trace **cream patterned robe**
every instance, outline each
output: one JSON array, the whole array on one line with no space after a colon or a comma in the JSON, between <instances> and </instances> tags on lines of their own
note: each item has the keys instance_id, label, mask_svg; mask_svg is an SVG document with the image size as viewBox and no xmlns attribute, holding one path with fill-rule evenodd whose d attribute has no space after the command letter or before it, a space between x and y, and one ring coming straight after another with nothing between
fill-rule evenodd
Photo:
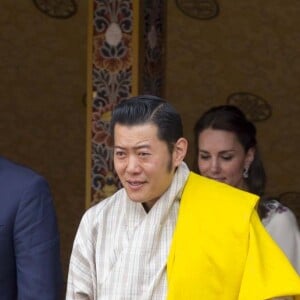
<instances>
[{"instance_id":1,"label":"cream patterned robe","mask_svg":"<svg viewBox=\"0 0 300 300\"><path fill-rule=\"evenodd\" d=\"M66 300L89 299L93 300L100 299L115 300L119 299L138 300L161 300L166 298L167 289L166 274L166 264L171 241L177 218L180 192L189 174L187 166L182 162L175 175L171 186L147 214L142 205L129 200L124 189L119 190L116 194L91 208L85 213L80 224L74 243L70 262Z\"/></svg>"}]
</instances>

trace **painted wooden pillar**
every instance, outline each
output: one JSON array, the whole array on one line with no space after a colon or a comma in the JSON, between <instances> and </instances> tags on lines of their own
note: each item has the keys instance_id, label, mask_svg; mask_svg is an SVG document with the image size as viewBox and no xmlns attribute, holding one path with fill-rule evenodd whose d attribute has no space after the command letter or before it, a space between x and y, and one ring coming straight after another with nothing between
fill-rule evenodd
<instances>
[{"instance_id":1,"label":"painted wooden pillar","mask_svg":"<svg viewBox=\"0 0 300 300\"><path fill-rule=\"evenodd\" d=\"M132 96L140 94L149 94L163 96L163 80L164 68L163 59L164 0L148 1L144 0L90 0L88 46L87 102L87 142L86 147L87 151L86 160L86 207L109 196L121 187L113 168L112 141L109 131L109 125L112 111L116 104Z\"/></svg>"}]
</instances>

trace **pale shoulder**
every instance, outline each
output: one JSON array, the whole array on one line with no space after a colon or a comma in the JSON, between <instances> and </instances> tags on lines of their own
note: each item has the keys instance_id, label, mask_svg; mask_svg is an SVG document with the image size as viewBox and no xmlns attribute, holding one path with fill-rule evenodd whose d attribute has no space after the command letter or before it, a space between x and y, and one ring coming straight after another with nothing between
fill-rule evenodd
<instances>
[{"instance_id":1,"label":"pale shoulder","mask_svg":"<svg viewBox=\"0 0 300 300\"><path fill-rule=\"evenodd\" d=\"M266 215L262 220L263 224L266 226L279 226L282 228L290 229L293 228L298 228L298 225L296 217L294 213L289 208L278 201L274 199L275 200L268 200L265 204L264 202L264 206L266 209Z\"/></svg>"}]
</instances>

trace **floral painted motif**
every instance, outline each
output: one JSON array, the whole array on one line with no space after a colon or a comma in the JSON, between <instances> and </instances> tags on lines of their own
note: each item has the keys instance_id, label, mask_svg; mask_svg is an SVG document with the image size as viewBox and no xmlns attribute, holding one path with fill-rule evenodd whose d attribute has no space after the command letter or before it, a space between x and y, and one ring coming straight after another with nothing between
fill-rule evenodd
<instances>
[{"instance_id":1,"label":"floral painted motif","mask_svg":"<svg viewBox=\"0 0 300 300\"><path fill-rule=\"evenodd\" d=\"M69 18L76 14L77 10L77 1L71 0L60 1L54 0L33 0L33 2L38 9L42 12L48 16L53 18L64 19Z\"/></svg>"},{"instance_id":2,"label":"floral painted motif","mask_svg":"<svg viewBox=\"0 0 300 300\"><path fill-rule=\"evenodd\" d=\"M93 91L92 124L92 198L93 202L99 201L115 192L120 185L113 170L112 138L110 134L109 127L111 117L111 113L115 105L129 97L131 92L132 62L132 1L101 0L94 0L93 62Z\"/></svg>"},{"instance_id":3,"label":"floral painted motif","mask_svg":"<svg viewBox=\"0 0 300 300\"><path fill-rule=\"evenodd\" d=\"M267 101L261 97L247 92L237 92L239 93L234 93L228 96L227 101L227 103L233 105L237 106L244 111L248 119L254 122L263 121L271 117L271 107Z\"/></svg>"},{"instance_id":4,"label":"floral painted motif","mask_svg":"<svg viewBox=\"0 0 300 300\"><path fill-rule=\"evenodd\" d=\"M275 199L271 199L263 201L262 200L262 205L263 205L266 211L266 214L263 220L264 225L267 225L273 217L275 214L279 214L287 211L287 208L278 201Z\"/></svg>"},{"instance_id":5,"label":"floral painted motif","mask_svg":"<svg viewBox=\"0 0 300 300\"><path fill-rule=\"evenodd\" d=\"M163 21L164 1L160 0L149 1L145 1L145 24L144 41L145 47L144 70L143 74L144 94L162 95L163 78L164 74L163 54L164 50L163 45L164 29L163 25Z\"/></svg>"},{"instance_id":6,"label":"floral painted motif","mask_svg":"<svg viewBox=\"0 0 300 300\"><path fill-rule=\"evenodd\" d=\"M112 138L110 135L110 123L112 110L117 104L131 96L132 88L132 73L133 55L132 51L133 11L133 0L93 0L94 5L93 26L93 59L92 76L93 80L92 127L92 135L91 139L92 147L92 175L91 191L93 204L113 194L121 186L113 169L113 161ZM161 94L163 72L162 55L163 51L162 46L162 26L163 0L148 1L148 0L144 2L144 21L145 19L144 46L145 53L144 62L144 69L142 74L143 82L143 88L142 93L146 93L157 95Z\"/></svg>"},{"instance_id":7,"label":"floral painted motif","mask_svg":"<svg viewBox=\"0 0 300 300\"><path fill-rule=\"evenodd\" d=\"M111 45L107 42L104 34L98 36L94 38L94 48L96 49L94 52L94 61L95 67L99 69L103 68L113 73L129 68L131 65L131 59L132 55L131 46L131 39L130 35L123 34L123 40L116 45Z\"/></svg>"},{"instance_id":8,"label":"floral painted motif","mask_svg":"<svg viewBox=\"0 0 300 300\"><path fill-rule=\"evenodd\" d=\"M115 73L131 67L132 59L132 49L131 45L132 37L132 8L131 1L115 1L109 0L105 1L96 1L97 4L94 16L94 52L93 50L94 56L93 63L97 69L104 69L110 72Z\"/></svg>"}]
</instances>

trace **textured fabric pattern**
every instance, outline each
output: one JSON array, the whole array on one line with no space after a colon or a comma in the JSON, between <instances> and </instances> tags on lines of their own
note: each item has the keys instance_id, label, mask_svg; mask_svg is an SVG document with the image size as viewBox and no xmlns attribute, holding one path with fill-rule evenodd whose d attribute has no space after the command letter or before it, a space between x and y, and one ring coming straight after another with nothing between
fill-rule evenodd
<instances>
[{"instance_id":1,"label":"textured fabric pattern","mask_svg":"<svg viewBox=\"0 0 300 300\"><path fill-rule=\"evenodd\" d=\"M267 211L267 216L261 220L265 226L267 230L286 255L299 274L300 274L300 233L297 221L295 216L291 210L283 205L279 202L275 200L272 200L265 203Z\"/></svg>"},{"instance_id":2,"label":"textured fabric pattern","mask_svg":"<svg viewBox=\"0 0 300 300\"><path fill-rule=\"evenodd\" d=\"M66 300L85 299L129 299L158 300L165 299L167 287L166 278L166 265L169 248L177 219L180 193L189 173L187 166L183 163L178 169L170 187L147 214L141 204L132 202L127 198L125 190L121 189L113 196L101 202L87 211L82 220L75 239L71 257Z\"/></svg>"}]
</instances>

